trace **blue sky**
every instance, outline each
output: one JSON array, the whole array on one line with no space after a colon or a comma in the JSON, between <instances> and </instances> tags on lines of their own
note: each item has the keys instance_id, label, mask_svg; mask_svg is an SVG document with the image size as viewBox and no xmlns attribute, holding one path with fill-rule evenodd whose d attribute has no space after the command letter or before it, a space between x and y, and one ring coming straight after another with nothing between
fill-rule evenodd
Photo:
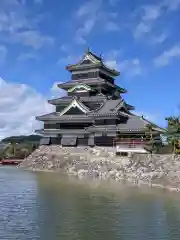
<instances>
[{"instance_id":1,"label":"blue sky","mask_svg":"<svg viewBox=\"0 0 180 240\"><path fill-rule=\"evenodd\" d=\"M165 125L164 118L170 115L179 115L180 110L178 106L180 105L179 93L180 83L180 32L178 28L180 21L180 0L139 0L135 1L115 0L50 0L0 0L0 103L0 137L15 134L31 133L38 124L34 120L34 116L51 111L53 107L47 105L46 100L54 96L59 96L63 93L55 88L56 83L69 80L70 76L64 67L68 64L75 63L88 47L94 52L102 55L107 64L116 68L121 71L121 76L117 78L116 83L128 89L128 93L123 96L130 104L135 105L137 113L143 114L160 125Z\"/></svg>"}]
</instances>

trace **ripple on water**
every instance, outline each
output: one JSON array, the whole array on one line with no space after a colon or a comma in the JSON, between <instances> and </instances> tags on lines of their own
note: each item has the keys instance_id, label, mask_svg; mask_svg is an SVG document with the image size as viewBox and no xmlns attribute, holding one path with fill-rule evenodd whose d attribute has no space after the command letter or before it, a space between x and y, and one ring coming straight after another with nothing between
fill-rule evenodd
<instances>
[{"instance_id":1,"label":"ripple on water","mask_svg":"<svg viewBox=\"0 0 180 240\"><path fill-rule=\"evenodd\" d=\"M75 240L80 239L92 240L100 239L107 240L111 239L140 240L148 239L180 240L180 194L172 193L156 190L142 189L122 186L114 184L94 182L90 184L72 180L68 178L63 178L56 174L24 172L16 168L0 167L0 239L18 239L22 240L31 239L53 240L60 239L71 239Z\"/></svg>"}]
</instances>

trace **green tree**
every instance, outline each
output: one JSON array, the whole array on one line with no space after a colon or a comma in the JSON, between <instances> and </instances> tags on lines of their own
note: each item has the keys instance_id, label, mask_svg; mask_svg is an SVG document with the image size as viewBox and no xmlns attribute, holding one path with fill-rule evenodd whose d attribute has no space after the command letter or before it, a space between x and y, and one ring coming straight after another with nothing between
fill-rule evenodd
<instances>
[{"instance_id":1,"label":"green tree","mask_svg":"<svg viewBox=\"0 0 180 240\"><path fill-rule=\"evenodd\" d=\"M152 153L154 150L155 152L155 147L153 135L153 129L154 125L150 123L149 122L146 126L147 130L146 135L148 141L147 144L147 149Z\"/></svg>"},{"instance_id":2,"label":"green tree","mask_svg":"<svg viewBox=\"0 0 180 240\"><path fill-rule=\"evenodd\" d=\"M4 157L9 158L14 157L16 153L16 144L12 142L10 145L9 143L9 145L6 149L4 156Z\"/></svg>"},{"instance_id":3,"label":"green tree","mask_svg":"<svg viewBox=\"0 0 180 240\"><path fill-rule=\"evenodd\" d=\"M180 135L180 117L172 116L165 119L168 122L167 127L167 138L169 143L172 147L173 151L173 153L178 153L179 151Z\"/></svg>"},{"instance_id":4,"label":"green tree","mask_svg":"<svg viewBox=\"0 0 180 240\"><path fill-rule=\"evenodd\" d=\"M23 157L24 158L26 158L29 154L30 153L29 149L28 149L24 147L25 148L23 148L20 150L21 154Z\"/></svg>"},{"instance_id":5,"label":"green tree","mask_svg":"<svg viewBox=\"0 0 180 240\"><path fill-rule=\"evenodd\" d=\"M153 124L150 124L150 123L146 125L146 127L148 131L149 137L150 135L150 141L153 142Z\"/></svg>"}]
</instances>

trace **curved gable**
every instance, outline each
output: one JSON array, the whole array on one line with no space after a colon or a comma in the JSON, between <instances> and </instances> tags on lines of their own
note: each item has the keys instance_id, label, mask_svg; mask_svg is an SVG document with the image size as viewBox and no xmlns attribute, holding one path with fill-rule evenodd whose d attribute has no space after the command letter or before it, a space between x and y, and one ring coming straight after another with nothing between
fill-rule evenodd
<instances>
[{"instance_id":1,"label":"curved gable","mask_svg":"<svg viewBox=\"0 0 180 240\"><path fill-rule=\"evenodd\" d=\"M90 112L89 108L86 106L81 102L75 99L64 109L64 110L60 112L60 116L65 115L63 114L69 113L70 115L69 110L74 108L73 113L74 115L77 111L76 110L78 109L78 115L80 110L82 113L82 114L86 114L86 113Z\"/></svg>"},{"instance_id":2,"label":"curved gable","mask_svg":"<svg viewBox=\"0 0 180 240\"><path fill-rule=\"evenodd\" d=\"M91 87L85 84L79 84L77 85L76 85L69 89L68 92L85 92L90 91L93 89Z\"/></svg>"}]
</instances>

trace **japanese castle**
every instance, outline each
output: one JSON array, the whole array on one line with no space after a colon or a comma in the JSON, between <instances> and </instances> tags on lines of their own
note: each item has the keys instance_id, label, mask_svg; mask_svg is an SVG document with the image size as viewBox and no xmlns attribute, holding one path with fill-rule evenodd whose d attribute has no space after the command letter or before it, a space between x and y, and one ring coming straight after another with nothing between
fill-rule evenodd
<instances>
[{"instance_id":1,"label":"japanese castle","mask_svg":"<svg viewBox=\"0 0 180 240\"><path fill-rule=\"evenodd\" d=\"M80 147L78 146L93 147L97 146L110 147L116 147L117 150L121 152L146 152L146 143L150 135L154 137L158 141L160 141L160 134L163 130L156 125L152 123L151 133L147 136L149 121L132 113L134 107L126 102L123 98L123 94L127 92L125 89L120 87L115 84L115 77L119 76L120 72L105 65L101 57L97 56L88 49L82 58L77 64L69 65L65 68L71 73L71 80L64 83L58 84L58 87L68 92L67 95L57 99L49 100L48 102L56 107L56 111L52 113L37 117L36 119L44 122L44 128L40 130L36 130L36 133L43 135L41 142L42 145L58 144L63 146Z\"/></svg>"}]
</instances>

